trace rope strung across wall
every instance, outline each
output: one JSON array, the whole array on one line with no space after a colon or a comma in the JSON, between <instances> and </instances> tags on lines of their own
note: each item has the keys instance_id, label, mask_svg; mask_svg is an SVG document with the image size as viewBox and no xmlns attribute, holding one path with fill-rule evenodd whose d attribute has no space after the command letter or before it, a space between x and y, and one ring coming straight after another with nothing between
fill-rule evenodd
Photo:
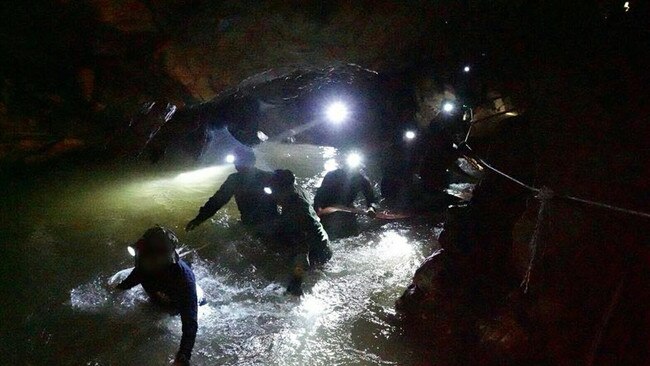
<instances>
[{"instance_id":1,"label":"rope strung across wall","mask_svg":"<svg viewBox=\"0 0 650 366\"><path fill-rule=\"evenodd\" d=\"M594 206L641 217L650 218L650 213L629 209L608 204L601 202L586 199L569 195L560 195L553 198L570 200L588 205ZM534 193L539 193L542 189L534 187L523 182L499 170L481 158L474 156L467 156L463 155L466 158L471 158L479 162L487 168L492 171L529 190ZM472 149L466 144L462 144L458 149L465 148L473 155L475 155Z\"/></svg>"},{"instance_id":2,"label":"rope strung across wall","mask_svg":"<svg viewBox=\"0 0 650 366\"><path fill-rule=\"evenodd\" d=\"M530 191L535 193L535 198L540 201L535 228L531 237L529 244L531 251L530 260L525 274L520 285L523 289L524 293L528 292L531 275L537 255L539 242L544 225L545 219L548 214L550 203L553 199L565 199L591 206L603 208L627 214L641 217L650 218L650 214L645 212L619 207L604 203L568 195L557 196L553 190L546 186L539 188L527 184L496 168L481 158L476 156L472 149L465 143L462 143L458 149L465 149L473 155L472 157L462 154L467 159L474 159L490 170L505 178Z\"/></svg>"}]
</instances>

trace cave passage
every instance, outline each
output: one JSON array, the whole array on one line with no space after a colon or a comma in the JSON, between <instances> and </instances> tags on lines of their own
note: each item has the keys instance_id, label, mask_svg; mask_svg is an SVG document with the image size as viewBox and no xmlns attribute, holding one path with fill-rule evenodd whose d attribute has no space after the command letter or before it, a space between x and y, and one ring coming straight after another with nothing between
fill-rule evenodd
<instances>
[{"instance_id":1,"label":"cave passage","mask_svg":"<svg viewBox=\"0 0 650 366\"><path fill-rule=\"evenodd\" d=\"M434 221L410 223L364 221L365 232L361 236L332 241L334 257L328 265L309 278L306 288L307 294L299 300L284 296L285 262L240 227L236 206L232 202L194 233L185 234L182 228L202 204L234 169L229 163L180 171L177 164L160 165L154 171L135 165L121 167L119 175L109 168L95 168L85 172L60 173L43 181L27 198L39 205L21 213L21 217L32 224L17 231L16 236L27 238L23 244L29 253L28 257L4 258L10 265L25 261L31 272L31 281L48 285L34 287L29 301L19 304L19 311L26 314L33 359L62 364L126 364L159 365L167 362L180 337L180 320L154 311L140 287L122 294L111 292L107 285L108 278L119 270L133 265L124 245L139 237L143 229L157 222L173 228L187 248L206 247L189 256L199 283L206 292L208 303L200 308L198 337L192 364L257 364L290 365L321 364L388 364L423 361L426 356L402 335L394 319L394 302L426 255L435 249L435 238L441 229ZM335 148L267 143L257 147L258 166L269 169L280 167L293 169L300 185L311 192L324 175L324 164L339 153ZM73 344L76 352L68 351Z\"/></svg>"}]
</instances>

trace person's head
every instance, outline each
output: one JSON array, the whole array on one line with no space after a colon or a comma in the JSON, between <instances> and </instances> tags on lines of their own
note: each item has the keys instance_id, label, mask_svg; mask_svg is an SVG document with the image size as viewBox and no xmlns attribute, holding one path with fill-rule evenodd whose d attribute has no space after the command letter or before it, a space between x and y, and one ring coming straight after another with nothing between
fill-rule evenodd
<instances>
[{"instance_id":1,"label":"person's head","mask_svg":"<svg viewBox=\"0 0 650 366\"><path fill-rule=\"evenodd\" d=\"M337 170L341 170L347 172L357 172L361 171L364 167L363 161L363 157L359 152L352 150L343 155L341 155L335 159L330 159L324 162L324 170L327 172L331 172Z\"/></svg>"},{"instance_id":2,"label":"person's head","mask_svg":"<svg viewBox=\"0 0 650 366\"><path fill-rule=\"evenodd\" d=\"M280 201L284 199L291 193L294 191L295 175L289 170L284 169L274 170L270 183L270 187L272 191L273 196Z\"/></svg>"},{"instance_id":3,"label":"person's head","mask_svg":"<svg viewBox=\"0 0 650 366\"><path fill-rule=\"evenodd\" d=\"M256 160L255 154L251 148L243 146L241 146L236 149L234 154L235 160L234 162L236 170L239 172L245 172L249 170L255 166Z\"/></svg>"},{"instance_id":4,"label":"person's head","mask_svg":"<svg viewBox=\"0 0 650 366\"><path fill-rule=\"evenodd\" d=\"M348 172L358 172L362 170L364 165L363 162L363 156L359 152L355 151L351 151L346 154L344 164L340 165Z\"/></svg>"},{"instance_id":5,"label":"person's head","mask_svg":"<svg viewBox=\"0 0 650 366\"><path fill-rule=\"evenodd\" d=\"M145 232L135 245L135 265L141 270L146 273L156 273L161 271L178 262L179 258L176 249L179 241L174 232L160 226L156 225Z\"/></svg>"}]
</instances>

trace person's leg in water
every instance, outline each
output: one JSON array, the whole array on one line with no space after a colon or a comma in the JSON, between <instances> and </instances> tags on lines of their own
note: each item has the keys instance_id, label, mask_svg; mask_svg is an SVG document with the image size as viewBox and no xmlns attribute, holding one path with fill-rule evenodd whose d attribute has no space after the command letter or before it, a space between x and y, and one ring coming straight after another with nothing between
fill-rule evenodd
<instances>
[{"instance_id":1,"label":"person's leg in water","mask_svg":"<svg viewBox=\"0 0 650 366\"><path fill-rule=\"evenodd\" d=\"M330 239L335 239L355 236L359 234L359 227L356 216L355 214L347 212L335 212L321 217L321 222Z\"/></svg>"},{"instance_id":2,"label":"person's leg in water","mask_svg":"<svg viewBox=\"0 0 650 366\"><path fill-rule=\"evenodd\" d=\"M301 251L290 254L291 262L290 266L291 270L287 287L287 293L295 296L299 296L303 295L302 285L306 271L309 267L308 257L307 253Z\"/></svg>"},{"instance_id":3,"label":"person's leg in water","mask_svg":"<svg viewBox=\"0 0 650 366\"><path fill-rule=\"evenodd\" d=\"M319 243L314 243L310 248L305 244L303 240L298 240L293 237L290 241L292 245L290 254L291 262L291 272L287 289L287 293L298 296L303 295L302 285L306 271L312 269L325 263L332 257L332 253L328 245L327 239Z\"/></svg>"}]
</instances>

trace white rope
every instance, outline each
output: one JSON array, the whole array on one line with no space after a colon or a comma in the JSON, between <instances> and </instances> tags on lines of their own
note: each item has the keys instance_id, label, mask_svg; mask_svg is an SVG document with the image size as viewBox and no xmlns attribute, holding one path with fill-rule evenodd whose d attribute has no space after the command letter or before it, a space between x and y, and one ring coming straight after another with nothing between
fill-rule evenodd
<instances>
[{"instance_id":1,"label":"white rope","mask_svg":"<svg viewBox=\"0 0 650 366\"><path fill-rule=\"evenodd\" d=\"M641 217L650 218L650 213L639 211L611 205L604 203L585 199L573 196L566 195L562 196L557 196L556 198L566 199L581 203L611 210ZM473 159L478 161L494 172L529 190L536 193L540 193L540 189L529 185L497 169L481 158L476 157ZM463 146L467 148L468 150L473 152L471 148L465 144Z\"/></svg>"},{"instance_id":2,"label":"white rope","mask_svg":"<svg viewBox=\"0 0 650 366\"><path fill-rule=\"evenodd\" d=\"M608 209L613 210L619 212L625 213L642 217L650 218L650 213L647 213L639 211L618 207L603 203L584 199L578 197L570 196L563 196L563 198L586 204Z\"/></svg>"},{"instance_id":3,"label":"white rope","mask_svg":"<svg viewBox=\"0 0 650 366\"><path fill-rule=\"evenodd\" d=\"M540 201L536 224L529 246L531 253L529 264L520 286L524 288L524 293L528 292L530 280L537 254L539 242L546 214L550 205L550 201L555 198L567 199L584 204L607 209L627 214L641 217L650 218L650 213L643 212L615 206L604 203L567 195L556 197L555 193L548 187L544 186L540 189L529 185L497 169L481 158L475 157L474 159L478 161L492 171L519 185L524 188L536 193L535 198ZM474 151L465 143L461 145L471 152Z\"/></svg>"},{"instance_id":4,"label":"white rope","mask_svg":"<svg viewBox=\"0 0 650 366\"><path fill-rule=\"evenodd\" d=\"M528 292L530 279L537 253L538 244L547 210L551 200L554 196L554 192L549 188L543 185L536 197L540 202L540 206L538 212L536 224L534 231L529 244L529 248L531 249L531 254L529 264L527 270L519 287L524 287L524 293Z\"/></svg>"}]
</instances>

